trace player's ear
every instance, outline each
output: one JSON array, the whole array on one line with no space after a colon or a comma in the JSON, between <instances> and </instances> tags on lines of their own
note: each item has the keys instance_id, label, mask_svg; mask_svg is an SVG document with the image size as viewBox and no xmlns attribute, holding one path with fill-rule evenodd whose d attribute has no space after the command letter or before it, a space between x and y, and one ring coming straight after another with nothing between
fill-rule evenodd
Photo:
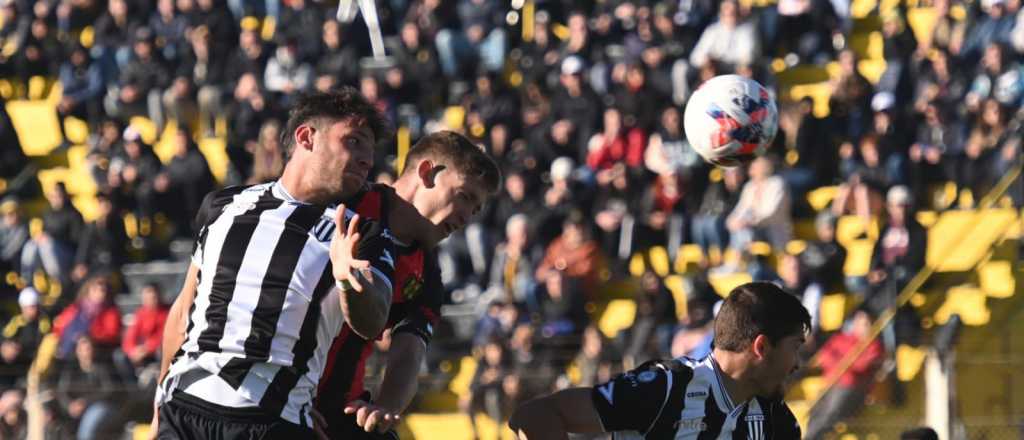
<instances>
[{"instance_id":1,"label":"player's ear","mask_svg":"<svg viewBox=\"0 0 1024 440\"><path fill-rule=\"evenodd\" d=\"M752 343L752 351L754 355L757 359L764 359L767 355L767 353L771 346L771 342L767 336L763 334L758 334L755 338Z\"/></svg>"},{"instance_id":2,"label":"player's ear","mask_svg":"<svg viewBox=\"0 0 1024 440\"><path fill-rule=\"evenodd\" d=\"M314 137L317 129L310 124L306 123L298 126L293 134L293 141L296 147L308 150L312 150L314 142Z\"/></svg>"},{"instance_id":3,"label":"player's ear","mask_svg":"<svg viewBox=\"0 0 1024 440\"><path fill-rule=\"evenodd\" d=\"M423 159L417 165L417 173L423 186L427 188L433 188L436 184L436 180L439 173L444 169L444 165L436 165L431 159Z\"/></svg>"}]
</instances>

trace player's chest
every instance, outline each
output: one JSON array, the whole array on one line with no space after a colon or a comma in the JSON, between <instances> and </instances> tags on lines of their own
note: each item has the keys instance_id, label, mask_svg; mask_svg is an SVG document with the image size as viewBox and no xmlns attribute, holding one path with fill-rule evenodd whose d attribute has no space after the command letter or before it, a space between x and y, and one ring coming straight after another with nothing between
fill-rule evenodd
<instances>
[{"instance_id":1,"label":"player's chest","mask_svg":"<svg viewBox=\"0 0 1024 440\"><path fill-rule=\"evenodd\" d=\"M422 250L415 250L413 251L399 251L395 264L395 269L393 277L393 303L401 303L413 300L423 293L425 272L424 267L425 257Z\"/></svg>"}]
</instances>

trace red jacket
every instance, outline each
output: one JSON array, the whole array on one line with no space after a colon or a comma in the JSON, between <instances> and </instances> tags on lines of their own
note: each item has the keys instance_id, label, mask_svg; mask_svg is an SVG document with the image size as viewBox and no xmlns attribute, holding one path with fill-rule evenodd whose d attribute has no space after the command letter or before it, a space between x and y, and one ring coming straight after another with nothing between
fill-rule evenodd
<instances>
[{"instance_id":1,"label":"red jacket","mask_svg":"<svg viewBox=\"0 0 1024 440\"><path fill-rule=\"evenodd\" d=\"M882 344L876 337L860 356L840 378L837 384L845 388L865 387L872 383L875 368L880 362L884 353ZM861 339L849 333L840 333L831 337L822 348L819 355L820 363L826 377L830 377L838 373L837 369L844 356L853 350Z\"/></svg>"},{"instance_id":2,"label":"red jacket","mask_svg":"<svg viewBox=\"0 0 1024 440\"><path fill-rule=\"evenodd\" d=\"M644 153L646 146L646 136L643 131L637 128L624 129L625 133L620 132L620 135L613 139L605 139L602 145L588 153L586 160L587 164L592 170L597 171L611 168L618 162L623 162L631 169L642 165Z\"/></svg>"},{"instance_id":3,"label":"red jacket","mask_svg":"<svg viewBox=\"0 0 1024 440\"><path fill-rule=\"evenodd\" d=\"M125 354L129 354L135 351L138 346L143 346L147 353L153 354L157 353L161 346L164 326L167 318L169 309L163 306L152 308L140 308L136 310L134 321L127 329L122 340L122 350Z\"/></svg>"},{"instance_id":4,"label":"red jacket","mask_svg":"<svg viewBox=\"0 0 1024 440\"><path fill-rule=\"evenodd\" d=\"M103 308L92 322L89 329L89 336L96 345L110 346L115 347L120 343L121 329L121 318L119 310L115 304L110 303L103 306ZM77 302L68 306L56 319L54 325L54 331L57 336L61 337L64 331L79 313L79 305Z\"/></svg>"}]
</instances>

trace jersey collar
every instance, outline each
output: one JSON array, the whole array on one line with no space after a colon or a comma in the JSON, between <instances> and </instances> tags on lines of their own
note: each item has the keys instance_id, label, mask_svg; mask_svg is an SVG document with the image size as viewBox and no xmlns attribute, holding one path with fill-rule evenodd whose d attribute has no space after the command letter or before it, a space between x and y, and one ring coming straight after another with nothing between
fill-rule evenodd
<instances>
[{"instance_id":1,"label":"jersey collar","mask_svg":"<svg viewBox=\"0 0 1024 440\"><path fill-rule=\"evenodd\" d=\"M736 405L734 403L726 388L722 379L722 374L721 369L717 361L712 354L708 356L713 371L715 375L715 390L720 396L722 402L726 405L729 412L733 411Z\"/></svg>"}]
</instances>

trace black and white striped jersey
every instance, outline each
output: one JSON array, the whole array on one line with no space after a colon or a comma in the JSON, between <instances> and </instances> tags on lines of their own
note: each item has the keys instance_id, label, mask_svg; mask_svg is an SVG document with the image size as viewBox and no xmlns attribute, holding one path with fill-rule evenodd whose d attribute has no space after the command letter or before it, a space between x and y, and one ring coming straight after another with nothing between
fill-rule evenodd
<instances>
[{"instance_id":1,"label":"black and white striped jersey","mask_svg":"<svg viewBox=\"0 0 1024 440\"><path fill-rule=\"evenodd\" d=\"M740 440L798 440L801 436L798 422L783 401L756 397L738 404L732 402L721 380L720 372L713 357L708 355L702 362L684 358L664 362L652 361L593 388L592 399L605 431L614 433L613 439Z\"/></svg>"},{"instance_id":2,"label":"black and white striped jersey","mask_svg":"<svg viewBox=\"0 0 1024 440\"><path fill-rule=\"evenodd\" d=\"M223 406L234 407L257 406L290 422L312 427L309 411L332 342L345 322L329 256L330 241L335 235L335 207L302 203L290 197L281 184L275 183L229 188L208 195L197 218L199 234L192 262L200 269L195 302L190 310L186 339L157 395L158 403L170 399L175 389ZM357 258L370 261L374 277L390 286L394 265L394 242L389 232L374 221L361 220ZM354 214L347 209L346 222Z\"/></svg>"}]
</instances>

